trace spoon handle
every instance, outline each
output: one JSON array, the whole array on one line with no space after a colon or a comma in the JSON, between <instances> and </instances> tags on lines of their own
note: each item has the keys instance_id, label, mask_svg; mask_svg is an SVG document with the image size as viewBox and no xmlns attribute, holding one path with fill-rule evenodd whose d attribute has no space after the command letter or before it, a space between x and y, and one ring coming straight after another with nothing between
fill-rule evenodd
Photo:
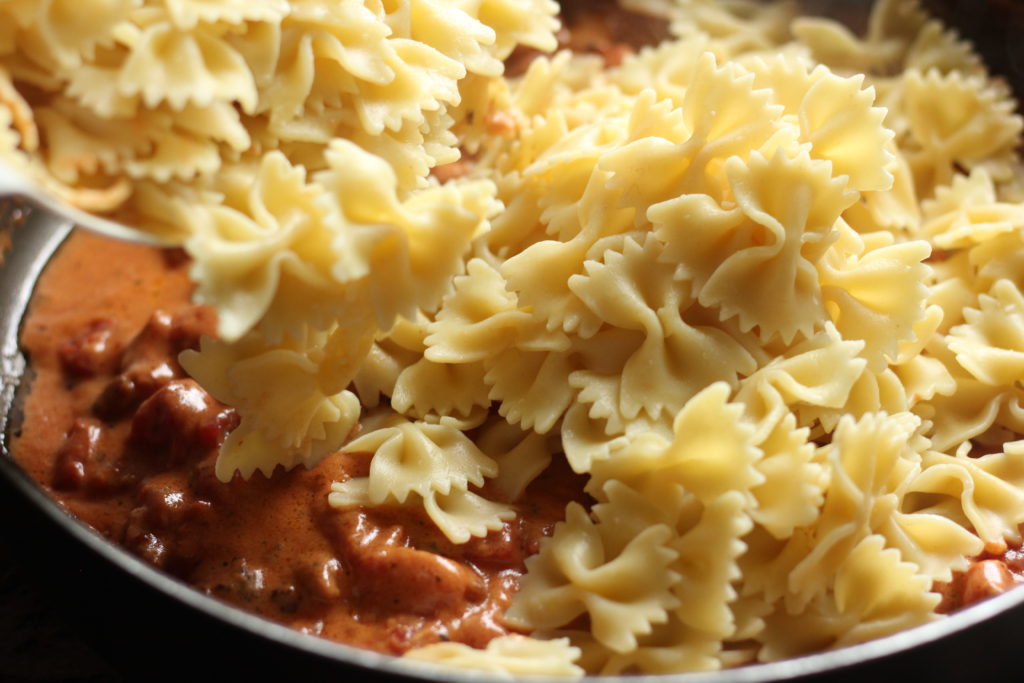
<instances>
[{"instance_id":1,"label":"spoon handle","mask_svg":"<svg viewBox=\"0 0 1024 683\"><path fill-rule=\"evenodd\" d=\"M84 228L116 239L153 246L170 246L174 244L168 240L83 211L60 200L31 181L10 164L0 160L0 197L19 197L34 207L70 221L75 224Z\"/></svg>"}]
</instances>

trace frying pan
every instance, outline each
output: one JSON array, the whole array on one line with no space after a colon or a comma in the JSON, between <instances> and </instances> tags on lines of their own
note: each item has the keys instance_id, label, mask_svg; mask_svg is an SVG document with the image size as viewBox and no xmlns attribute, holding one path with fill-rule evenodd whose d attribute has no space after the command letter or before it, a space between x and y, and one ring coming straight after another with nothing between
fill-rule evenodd
<instances>
[{"instance_id":1,"label":"frying pan","mask_svg":"<svg viewBox=\"0 0 1024 683\"><path fill-rule=\"evenodd\" d=\"M0 566L14 565L76 631L128 680L243 680L247 678L317 681L499 681L492 674L441 670L300 634L204 595L153 568L103 538L67 514L35 485L8 455L9 438L18 429L20 396L31 379L18 345L19 327L37 277L72 228L68 222L42 212L28 213L24 220L14 220L9 206L0 221L11 241L0 266L0 449ZM1024 621L1024 590L1012 590L939 621L861 645L787 661L706 674L586 678L589 683L722 683L817 679L841 681L938 680L1008 680L1019 668L1019 630ZM925 3L975 42L994 71L1003 74L1019 94L1024 91L1024 52L1019 43L1021 13L1008 0L945 2ZM818 0L814 5L828 9L849 8L847 0ZM0 666L0 678L11 675Z\"/></svg>"}]
</instances>

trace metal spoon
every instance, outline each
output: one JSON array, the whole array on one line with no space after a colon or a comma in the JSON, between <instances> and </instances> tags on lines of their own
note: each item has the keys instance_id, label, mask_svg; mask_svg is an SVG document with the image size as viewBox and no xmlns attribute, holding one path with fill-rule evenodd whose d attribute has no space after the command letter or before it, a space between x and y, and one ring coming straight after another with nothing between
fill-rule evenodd
<instances>
[{"instance_id":1,"label":"metal spoon","mask_svg":"<svg viewBox=\"0 0 1024 683\"><path fill-rule=\"evenodd\" d=\"M66 203L39 186L8 163L0 161L0 197L11 196L18 196L32 205L89 230L117 239L153 246L169 246L170 242L165 239L88 213Z\"/></svg>"}]
</instances>

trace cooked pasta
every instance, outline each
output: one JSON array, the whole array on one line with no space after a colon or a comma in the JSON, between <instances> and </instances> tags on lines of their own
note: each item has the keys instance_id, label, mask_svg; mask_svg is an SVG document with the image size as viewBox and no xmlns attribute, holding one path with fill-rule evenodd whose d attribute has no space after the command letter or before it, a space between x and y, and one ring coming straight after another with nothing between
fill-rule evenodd
<instances>
[{"instance_id":1,"label":"cooked pasta","mask_svg":"<svg viewBox=\"0 0 1024 683\"><path fill-rule=\"evenodd\" d=\"M500 530L533 479L556 457L587 477L591 508L575 503L532 558L505 621L531 636L499 638L482 651L445 643L411 651L411 658L518 674L649 673L708 670L850 645L940 618L936 582L947 582L981 552L1019 543L1024 513L1024 221L1018 152L1024 124L1005 85L988 74L970 46L907 0L878 0L863 37L827 18L796 17L788 4L738 0L624 0L624 6L666 20L670 38L605 65L598 56L561 52L535 57L521 76L504 77L503 63L517 47L554 53L558 26L551 0L39 1L0 4L0 148L6 160L70 203L181 241L192 258L197 298L218 308L220 337L182 355L181 363L213 396L237 408L242 421L222 448L216 471L221 480L314 463L337 449L374 453L367 476L334 482L331 506L419 505L452 544Z\"/></svg>"}]
</instances>

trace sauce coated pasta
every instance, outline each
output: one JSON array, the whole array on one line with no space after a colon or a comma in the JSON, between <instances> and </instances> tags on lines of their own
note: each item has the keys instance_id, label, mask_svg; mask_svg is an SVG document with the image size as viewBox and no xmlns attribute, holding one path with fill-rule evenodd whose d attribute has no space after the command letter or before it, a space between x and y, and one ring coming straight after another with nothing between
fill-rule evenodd
<instances>
[{"instance_id":1,"label":"sauce coated pasta","mask_svg":"<svg viewBox=\"0 0 1024 683\"><path fill-rule=\"evenodd\" d=\"M941 618L940 612L1013 585L1024 510L1024 189L1018 152L1023 122L1007 86L989 74L971 47L909 0L875 2L863 36L830 19L797 15L792 4L730 0L622 0L622 8L566 7L566 33L550 0L152 1L27 1L0 5L0 148L8 161L69 202L182 243L197 301L216 309L216 331L181 347L170 404L191 390L207 395L215 458L203 460L204 495L230 499L235 489L310 476L324 522L343 538L388 537L409 553L432 552L431 575L496 625L460 633L453 619L417 631L392 649L421 660L523 673L673 673L771 661L862 642ZM390 587L358 582L383 570L356 549L331 547L318 566L344 564L361 593L384 601ZM528 539L494 577L478 555L513 527ZM400 608L419 615L456 604L440 593ZM128 442L144 450L151 420L138 408ZM648 44L617 26L645 26ZM101 400L90 419L109 422ZM411 517L427 531L405 533Z\"/></svg>"}]
</instances>

